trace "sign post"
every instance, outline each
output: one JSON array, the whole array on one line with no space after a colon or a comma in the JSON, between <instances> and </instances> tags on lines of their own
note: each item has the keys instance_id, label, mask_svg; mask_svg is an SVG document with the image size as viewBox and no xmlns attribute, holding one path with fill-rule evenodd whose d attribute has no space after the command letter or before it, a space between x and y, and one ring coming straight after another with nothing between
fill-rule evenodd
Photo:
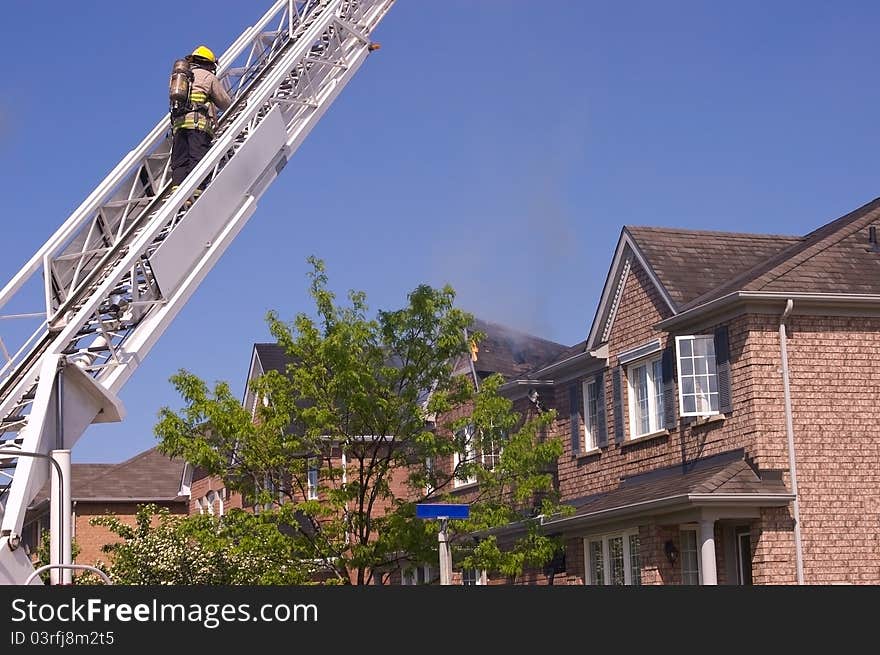
<instances>
[{"instance_id":1,"label":"sign post","mask_svg":"<svg viewBox=\"0 0 880 655\"><path fill-rule=\"evenodd\" d=\"M451 585L452 564L451 549L449 548L447 532L448 524L448 519L469 519L469 505L461 504L416 504L416 517L423 519L438 519L440 523L438 534L440 574L441 585Z\"/></svg>"}]
</instances>

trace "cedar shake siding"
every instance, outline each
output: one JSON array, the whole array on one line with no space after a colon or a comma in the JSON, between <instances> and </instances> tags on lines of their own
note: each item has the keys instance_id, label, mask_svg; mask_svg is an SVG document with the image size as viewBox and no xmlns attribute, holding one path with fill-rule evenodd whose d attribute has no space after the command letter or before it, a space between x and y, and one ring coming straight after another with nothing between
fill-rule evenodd
<instances>
[{"instance_id":1,"label":"cedar shake siding","mask_svg":"<svg viewBox=\"0 0 880 655\"><path fill-rule=\"evenodd\" d=\"M564 535L567 573L555 577L555 584L593 582L589 548L594 548L606 584L609 571L629 584L637 564L623 566L615 554L627 539L626 555L639 550L640 584L695 583L696 570L687 571L683 559L699 561L702 540L714 539L714 565L717 584L796 584L798 580L780 325L788 298L794 302L785 322L792 429L797 470L803 576L805 584L880 584L880 551L877 540L880 488L880 444L877 440L880 337L880 249L870 241L870 228L880 222L880 199L802 237L767 236L658 228L625 227L587 343L532 376L553 385L552 401L559 412L554 429L566 447L558 466L560 493L575 509L572 519L549 518L544 529ZM715 348L720 411L715 416L683 417L679 397L680 375L676 336L705 335ZM650 392L664 415L651 417L651 431L632 439L632 388L628 381L629 369L656 359ZM694 492L695 472L725 460L737 468L717 471L714 488ZM633 496L638 481L663 474L671 487L645 486ZM583 383L592 381L601 388L585 403ZM585 412L591 411L592 444L586 444ZM599 552L616 557L612 566L598 559Z\"/></svg>"}]
</instances>

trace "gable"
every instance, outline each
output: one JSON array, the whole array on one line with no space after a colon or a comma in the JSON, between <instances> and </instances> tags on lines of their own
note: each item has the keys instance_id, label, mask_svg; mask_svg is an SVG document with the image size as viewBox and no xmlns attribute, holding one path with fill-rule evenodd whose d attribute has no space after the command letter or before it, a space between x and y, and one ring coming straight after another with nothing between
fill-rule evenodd
<instances>
[{"instance_id":1,"label":"gable","mask_svg":"<svg viewBox=\"0 0 880 655\"><path fill-rule=\"evenodd\" d=\"M613 318L603 335L605 338L603 342L609 344L611 354L637 346L658 337L657 333L653 326L663 319L673 315L672 311L661 297L656 286L638 261L633 260L625 277L619 296L619 301Z\"/></svg>"},{"instance_id":2,"label":"gable","mask_svg":"<svg viewBox=\"0 0 880 655\"><path fill-rule=\"evenodd\" d=\"M672 298L650 266L635 242L624 227L618 243L591 327L587 341L586 350L594 350L608 340L634 263L638 264L663 305L667 307L671 313L675 313L676 305Z\"/></svg>"}]
</instances>

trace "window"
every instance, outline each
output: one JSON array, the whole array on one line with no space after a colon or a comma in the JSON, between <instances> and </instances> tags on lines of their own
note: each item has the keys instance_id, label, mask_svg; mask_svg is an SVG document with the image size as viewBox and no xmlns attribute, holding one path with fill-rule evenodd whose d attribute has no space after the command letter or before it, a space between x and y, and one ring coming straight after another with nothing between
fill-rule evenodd
<instances>
[{"instance_id":1,"label":"window","mask_svg":"<svg viewBox=\"0 0 880 655\"><path fill-rule=\"evenodd\" d=\"M434 488L431 482L432 482L434 474L434 462L432 457L426 457L425 462L425 469L426 475L428 479L426 483L425 490L425 495L430 495L434 490Z\"/></svg>"},{"instance_id":2,"label":"window","mask_svg":"<svg viewBox=\"0 0 880 655\"><path fill-rule=\"evenodd\" d=\"M679 400L682 416L705 416L719 413L720 401L716 361L715 338L711 335L683 336L676 337L679 379Z\"/></svg>"},{"instance_id":3,"label":"window","mask_svg":"<svg viewBox=\"0 0 880 655\"><path fill-rule=\"evenodd\" d=\"M481 462L484 468L489 471L494 471L497 465L500 464L501 450L501 442L503 435L498 434L494 429L491 434L483 434L482 437L480 447Z\"/></svg>"},{"instance_id":4,"label":"window","mask_svg":"<svg viewBox=\"0 0 880 655\"><path fill-rule=\"evenodd\" d=\"M598 431L599 427L599 387L597 379L583 382L584 415L585 431L585 450L591 450L599 447Z\"/></svg>"},{"instance_id":5,"label":"window","mask_svg":"<svg viewBox=\"0 0 880 655\"><path fill-rule=\"evenodd\" d=\"M687 585L700 585L699 552L696 528L686 528L681 530L680 535L680 553L682 584Z\"/></svg>"},{"instance_id":6,"label":"window","mask_svg":"<svg viewBox=\"0 0 880 655\"><path fill-rule=\"evenodd\" d=\"M454 467L458 468L460 464L479 462L483 468L490 471L494 470L500 462L502 447L503 434L495 430L490 434L483 434L478 441L473 426L468 425L454 434L460 450L454 454ZM466 478L455 477L454 486L461 486L477 482L477 475L471 475Z\"/></svg>"},{"instance_id":7,"label":"window","mask_svg":"<svg viewBox=\"0 0 880 655\"><path fill-rule=\"evenodd\" d=\"M743 585L752 585L751 554L751 536L749 531L737 531L736 536L737 572L738 580L738 584Z\"/></svg>"},{"instance_id":8,"label":"window","mask_svg":"<svg viewBox=\"0 0 880 655\"><path fill-rule=\"evenodd\" d=\"M307 500L314 500L318 499L319 460L316 456L309 459L308 464L307 495Z\"/></svg>"},{"instance_id":9,"label":"window","mask_svg":"<svg viewBox=\"0 0 880 655\"><path fill-rule=\"evenodd\" d=\"M472 462L476 459L475 454L475 446L474 431L472 426L469 425L456 432L455 436L458 443L459 450L454 454L454 470L458 468L460 465ZM461 486L476 483L476 478L475 474L464 478L457 476L454 481L454 486Z\"/></svg>"},{"instance_id":10,"label":"window","mask_svg":"<svg viewBox=\"0 0 880 655\"><path fill-rule=\"evenodd\" d=\"M585 551L587 578L586 585L641 585L641 563L639 534L637 528L623 532L585 538Z\"/></svg>"},{"instance_id":11,"label":"window","mask_svg":"<svg viewBox=\"0 0 880 655\"><path fill-rule=\"evenodd\" d=\"M197 500L197 505L200 514L206 514L210 515L223 516L225 511L222 491L209 490L205 496Z\"/></svg>"},{"instance_id":12,"label":"window","mask_svg":"<svg viewBox=\"0 0 880 655\"><path fill-rule=\"evenodd\" d=\"M657 357L627 366L627 374L630 420L630 437L634 438L662 430L664 413L663 398L662 369L662 357Z\"/></svg>"},{"instance_id":13,"label":"window","mask_svg":"<svg viewBox=\"0 0 880 655\"><path fill-rule=\"evenodd\" d=\"M462 577L462 585L467 586L485 585L485 571L481 571L476 569L463 569L461 573Z\"/></svg>"},{"instance_id":14,"label":"window","mask_svg":"<svg viewBox=\"0 0 880 655\"><path fill-rule=\"evenodd\" d=\"M407 586L429 584L433 577L432 567L428 564L411 567L403 570L402 575L401 584Z\"/></svg>"}]
</instances>

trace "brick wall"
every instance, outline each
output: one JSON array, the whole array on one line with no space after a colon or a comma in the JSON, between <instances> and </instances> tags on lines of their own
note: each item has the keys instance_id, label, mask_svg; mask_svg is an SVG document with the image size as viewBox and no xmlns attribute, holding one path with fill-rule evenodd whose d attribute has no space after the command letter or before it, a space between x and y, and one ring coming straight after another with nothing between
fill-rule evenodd
<instances>
[{"instance_id":1,"label":"brick wall","mask_svg":"<svg viewBox=\"0 0 880 655\"><path fill-rule=\"evenodd\" d=\"M760 417L750 406L752 397L781 394L781 381L763 380L760 384L752 383L750 369L754 360L766 368L766 360L773 359L764 343L752 344L749 339L750 317L742 316L728 325L731 354L731 386L735 405L734 412L723 421L694 426L681 422L666 434L616 444L614 438L614 414L611 370L618 365L617 354L660 338L662 348L669 344L669 336L654 330L651 326L669 315L669 311L643 269L634 261L621 298L620 306L609 337L609 366L604 375L608 445L601 452L573 457L571 449L568 384L557 387L554 401L560 409L554 431L562 436L565 449L558 466L560 489L564 498L573 499L617 488L621 478L743 447L751 453L756 450L757 420L762 417L775 431L784 430L784 420L768 416ZM624 432L629 436L629 413L626 382L622 379ZM701 334L712 334L713 327L699 330ZM582 416L579 429L583 435Z\"/></svg>"},{"instance_id":2,"label":"brick wall","mask_svg":"<svg viewBox=\"0 0 880 655\"><path fill-rule=\"evenodd\" d=\"M880 318L800 316L796 312L789 321L788 353L803 549L805 583L810 584L855 583L880 584L880 427L880 365ZM770 547L774 577L793 576L791 550L789 561L781 561L781 551ZM784 431L779 439L784 447L762 443L767 452L781 459L780 467L788 468Z\"/></svg>"},{"instance_id":3,"label":"brick wall","mask_svg":"<svg viewBox=\"0 0 880 655\"><path fill-rule=\"evenodd\" d=\"M118 542L118 537L103 526L92 526L89 522L94 517L109 515L114 515L127 525L134 526L138 504L130 503L114 503L110 504L92 503L85 503L81 501L76 503L74 510L73 538L80 550L79 554L75 559L75 563L94 565L99 561L108 562L109 556L101 550L104 545ZM172 514L183 515L187 513L186 502L177 503L156 503L161 506L168 507Z\"/></svg>"},{"instance_id":4,"label":"brick wall","mask_svg":"<svg viewBox=\"0 0 880 655\"><path fill-rule=\"evenodd\" d=\"M880 583L880 439L878 399L880 395L880 318L797 315L797 307L789 322L788 351L803 542L805 581L809 584L850 583ZM609 445L599 453L573 458L570 443L568 387L556 389L555 402L560 411L554 431L562 436L566 451L559 463L560 488L565 498L575 498L614 489L623 477L743 447L756 468L781 471L790 489L778 314L742 314L726 321L729 335L733 411L725 419L697 427L681 421L670 433L631 443L614 444L611 370L606 368L605 393ZM645 272L634 261L609 338L609 367L617 366L616 354L660 337L664 348L670 337L654 331L650 326L669 314ZM790 584L796 582L792 508L764 509L752 530L753 582ZM670 582L673 573L665 570L661 560L657 571L644 570L644 580ZM726 579L724 552L717 540L719 583ZM624 425L630 426L624 379ZM700 327L699 334L712 334L715 325Z\"/></svg>"}]
</instances>

